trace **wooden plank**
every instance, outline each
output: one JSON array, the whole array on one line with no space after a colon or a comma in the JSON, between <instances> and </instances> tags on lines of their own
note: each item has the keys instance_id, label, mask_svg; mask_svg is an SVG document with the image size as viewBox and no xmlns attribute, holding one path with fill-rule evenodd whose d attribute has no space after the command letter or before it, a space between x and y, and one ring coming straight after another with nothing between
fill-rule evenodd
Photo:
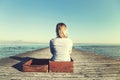
<instances>
[{"instance_id":1,"label":"wooden plank","mask_svg":"<svg viewBox=\"0 0 120 80\"><path fill-rule=\"evenodd\" d=\"M77 50L78 49L73 49L71 56L74 61L74 65L73 63L74 68L72 69L74 69L72 73L66 73L62 72L64 73L59 72L55 73L57 72L46 73L42 72L21 72L18 68L23 64L26 59L26 57L29 58L47 59L48 59L52 56L50 52L49 48L45 48L47 49L42 49L30 52L28 52L24 54L17 55L13 57L9 58L0 59L0 79L3 80L19 79L24 80L120 80L120 60L117 60L113 59L100 55L96 55L96 54L83 51ZM15 68L14 66L15 64Z\"/></svg>"}]
</instances>

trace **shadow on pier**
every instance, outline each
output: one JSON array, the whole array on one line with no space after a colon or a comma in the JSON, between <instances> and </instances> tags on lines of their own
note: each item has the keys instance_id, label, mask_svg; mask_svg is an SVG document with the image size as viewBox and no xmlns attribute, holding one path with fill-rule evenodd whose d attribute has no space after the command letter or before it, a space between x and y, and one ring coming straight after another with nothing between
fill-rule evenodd
<instances>
[{"instance_id":1,"label":"shadow on pier","mask_svg":"<svg viewBox=\"0 0 120 80\"><path fill-rule=\"evenodd\" d=\"M28 57L21 57L15 56L11 56L10 58L20 61L20 62L13 65L11 66L14 68L20 71L24 70L23 69L23 66L27 61L32 60L31 66L32 65L48 65L49 63L49 59L39 59Z\"/></svg>"}]
</instances>

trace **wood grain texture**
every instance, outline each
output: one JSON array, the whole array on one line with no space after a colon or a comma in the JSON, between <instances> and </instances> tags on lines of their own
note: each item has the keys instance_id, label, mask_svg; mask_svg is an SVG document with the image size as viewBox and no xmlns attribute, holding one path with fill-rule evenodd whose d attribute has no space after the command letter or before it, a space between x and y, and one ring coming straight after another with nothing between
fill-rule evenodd
<instances>
[{"instance_id":1,"label":"wood grain texture","mask_svg":"<svg viewBox=\"0 0 120 80\"><path fill-rule=\"evenodd\" d=\"M28 59L32 58L45 59L49 59L51 56L49 49L50 48L44 48L46 49L42 49L34 51L33 51L18 55L7 58L0 59L0 80L120 80L120 60L117 60L113 59L100 55L99 55L92 53L87 52L78 50L77 49L73 49L71 56L74 61L74 69L73 73L59 73L54 72L50 73L46 72L22 72L22 66Z\"/></svg>"}]
</instances>

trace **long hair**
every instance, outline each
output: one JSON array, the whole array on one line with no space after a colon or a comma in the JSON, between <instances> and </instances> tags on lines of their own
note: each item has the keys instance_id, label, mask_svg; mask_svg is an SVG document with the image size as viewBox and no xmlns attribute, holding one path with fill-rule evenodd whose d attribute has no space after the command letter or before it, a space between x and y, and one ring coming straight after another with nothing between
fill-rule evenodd
<instances>
[{"instance_id":1,"label":"long hair","mask_svg":"<svg viewBox=\"0 0 120 80\"><path fill-rule=\"evenodd\" d=\"M56 26L56 33L57 37L62 38L67 38L68 37L67 32L67 26L63 23L58 23Z\"/></svg>"}]
</instances>

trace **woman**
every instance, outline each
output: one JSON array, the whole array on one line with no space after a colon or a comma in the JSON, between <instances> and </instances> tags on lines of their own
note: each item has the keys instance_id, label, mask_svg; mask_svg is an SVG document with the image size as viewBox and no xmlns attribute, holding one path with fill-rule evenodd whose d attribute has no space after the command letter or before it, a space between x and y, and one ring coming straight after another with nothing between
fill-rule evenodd
<instances>
[{"instance_id":1,"label":"woman","mask_svg":"<svg viewBox=\"0 0 120 80\"><path fill-rule=\"evenodd\" d=\"M58 23L56 26L56 33L57 37L53 39L50 40L50 50L52 54L52 56L51 60L54 61L71 61L70 56L71 51L72 53L72 44L73 46L72 40L68 38L67 31L67 26L63 23Z\"/></svg>"}]
</instances>

